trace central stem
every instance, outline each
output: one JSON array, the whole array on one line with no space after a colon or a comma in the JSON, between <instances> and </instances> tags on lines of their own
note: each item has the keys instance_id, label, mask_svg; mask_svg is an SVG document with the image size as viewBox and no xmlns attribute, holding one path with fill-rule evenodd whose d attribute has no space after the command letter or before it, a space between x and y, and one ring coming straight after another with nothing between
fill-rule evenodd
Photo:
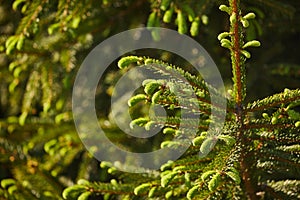
<instances>
[{"instance_id":1,"label":"central stem","mask_svg":"<svg viewBox=\"0 0 300 200\"><path fill-rule=\"evenodd\" d=\"M249 199L257 199L255 189L252 184L251 177L248 166L247 157L249 150L246 145L245 137L244 124L243 100L244 101L246 95L245 72L245 60L242 56L241 53L243 42L243 37L241 19L241 14L239 6L240 2L239 0L229 0L230 8L231 8L230 23L231 40L232 44L231 55L232 66L233 78L234 86L233 84L234 94L234 98L236 105L236 121L240 127L238 130L237 135L239 142L241 146L240 163L241 173L246 193Z\"/></svg>"},{"instance_id":2,"label":"central stem","mask_svg":"<svg viewBox=\"0 0 300 200\"><path fill-rule=\"evenodd\" d=\"M235 101L239 109L241 106L243 99L243 88L242 81L243 71L242 67L243 63L241 63L240 52L240 37L241 39L240 32L240 24L239 26L240 16L238 6L238 0L233 0L231 5L232 9L232 16L233 18L231 24L231 32L233 33L232 38L233 47L232 52L232 56L231 54L233 67L234 72L233 73L235 77L234 76L235 92Z\"/></svg>"}]
</instances>

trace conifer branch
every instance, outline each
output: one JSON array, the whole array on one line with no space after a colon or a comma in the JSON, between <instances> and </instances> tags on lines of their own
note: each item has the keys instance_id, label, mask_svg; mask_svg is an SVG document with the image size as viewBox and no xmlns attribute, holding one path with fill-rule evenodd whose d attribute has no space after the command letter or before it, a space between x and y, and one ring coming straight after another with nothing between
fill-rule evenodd
<instances>
[{"instance_id":1,"label":"conifer branch","mask_svg":"<svg viewBox=\"0 0 300 200\"><path fill-rule=\"evenodd\" d=\"M277 106L281 105L285 105L289 103L295 102L300 100L300 91L299 89L293 90L286 89L284 92L273 95L269 97L264 98L264 99L253 102L249 104L248 105L245 110L245 112L251 112L269 109L271 108L275 108Z\"/></svg>"},{"instance_id":2,"label":"conifer branch","mask_svg":"<svg viewBox=\"0 0 300 200\"><path fill-rule=\"evenodd\" d=\"M230 16L230 29L232 46L230 50L232 63L233 76L234 86L233 84L234 92L234 97L236 105L236 120L240 127L237 134L240 144L242 147L240 158L240 166L243 180L246 191L247 196L251 199L256 199L255 190L253 187L252 182L251 176L249 173L249 167L246 159L247 155L248 148L244 146L245 143L243 127L244 127L244 121L243 116L244 114L242 105L245 98L246 92L245 67L244 62L246 61L242 58L241 51L241 47L243 44L243 38L241 20L240 0L229 0L229 8L231 9Z\"/></svg>"},{"instance_id":3,"label":"conifer branch","mask_svg":"<svg viewBox=\"0 0 300 200\"><path fill-rule=\"evenodd\" d=\"M280 129L284 129L292 127L294 127L294 125L292 124L270 124L256 123L252 123L250 124L246 124L243 126L243 130L256 129L265 129L269 130Z\"/></svg>"},{"instance_id":4,"label":"conifer branch","mask_svg":"<svg viewBox=\"0 0 300 200\"><path fill-rule=\"evenodd\" d=\"M239 0L230 0L229 5L231 9L230 18L230 27L231 37L232 47L231 52L232 68L233 72L234 90L234 96L237 107L241 108L243 100L244 100L245 96L245 75L244 62L241 58L241 53L242 40L243 38L241 29L240 20L241 15L239 5L240 4Z\"/></svg>"},{"instance_id":5,"label":"conifer branch","mask_svg":"<svg viewBox=\"0 0 300 200\"><path fill-rule=\"evenodd\" d=\"M32 24L37 18L39 14L42 10L43 9L43 5L47 3L47 0L44 0L40 2L38 1L36 1L31 4L28 4L29 6L28 10L26 10L26 14L24 18L22 20L16 32L18 34L24 34L25 36L29 36L30 32L29 34L28 30Z\"/></svg>"}]
</instances>

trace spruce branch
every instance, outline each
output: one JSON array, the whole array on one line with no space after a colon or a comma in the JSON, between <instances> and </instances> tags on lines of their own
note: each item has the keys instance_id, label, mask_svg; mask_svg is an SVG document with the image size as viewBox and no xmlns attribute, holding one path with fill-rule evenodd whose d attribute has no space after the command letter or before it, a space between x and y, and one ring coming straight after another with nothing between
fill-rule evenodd
<instances>
[{"instance_id":1,"label":"spruce branch","mask_svg":"<svg viewBox=\"0 0 300 200\"><path fill-rule=\"evenodd\" d=\"M232 68L233 72L234 90L234 97L238 108L241 108L244 99L246 94L245 88L245 69L244 60L241 55L241 47L243 43L243 39L242 28L240 24L241 12L239 6L240 3L239 0L230 0L229 3L229 7L231 8L230 19L230 33L233 33L230 35L232 46L231 50L230 48L231 54Z\"/></svg>"},{"instance_id":2,"label":"spruce branch","mask_svg":"<svg viewBox=\"0 0 300 200\"><path fill-rule=\"evenodd\" d=\"M240 127L237 133L238 141L242 148L240 155L240 167L243 181L247 196L251 199L256 199L256 193L252 183L251 175L249 173L249 168L246 157L248 153L249 147L244 146L246 143L243 129L244 125L244 117L243 104L246 94L246 86L245 63L245 59L242 54L241 50L242 51L244 43L244 36L242 31L243 27L248 27L244 23L241 13L240 4L240 0L229 0L229 7L225 6L220 6L220 9L226 12L230 15L229 19L230 23L230 34L229 34L231 41L226 42L226 38L221 40L230 51L231 57L233 76L233 95L236 105L236 121Z\"/></svg>"},{"instance_id":3,"label":"spruce branch","mask_svg":"<svg viewBox=\"0 0 300 200\"><path fill-rule=\"evenodd\" d=\"M285 89L285 91L281 93L275 94L269 97L267 97L261 100L258 100L248 104L245 110L245 112L251 112L260 111L268 109L275 108L278 106L285 105L289 103L295 102L300 100L300 90L298 89L293 90Z\"/></svg>"}]
</instances>

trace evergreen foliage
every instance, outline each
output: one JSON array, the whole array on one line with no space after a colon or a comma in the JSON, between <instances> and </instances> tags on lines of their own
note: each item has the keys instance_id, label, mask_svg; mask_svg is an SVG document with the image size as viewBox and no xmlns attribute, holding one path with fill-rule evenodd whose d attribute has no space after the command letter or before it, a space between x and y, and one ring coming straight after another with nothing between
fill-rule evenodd
<instances>
[{"instance_id":1,"label":"evergreen foliage","mask_svg":"<svg viewBox=\"0 0 300 200\"><path fill-rule=\"evenodd\" d=\"M149 1L141 0L98 0L38 0L30 1L20 0L8 1L0 0L0 150L0 199L76 199L80 200L95 199L300 199L300 89L299 85L300 67L297 55L291 47L298 47L300 31L298 21L300 6L298 2L288 2L281 0L255 0L251 1L231 0L190 0L186 1L166 0ZM136 140L132 146L132 138L125 135L110 120L109 105L97 105L99 121L110 139L129 149L148 151L162 147L175 148L190 140L183 139L175 143L172 138L196 132L188 150L177 161L170 161L161 166L160 170L134 174L119 171L110 163L97 161L86 151L77 135L72 119L71 101L72 85L80 64L91 49L106 38L126 29L143 25L149 27L165 27L175 29L181 34L189 34L206 47L219 66L229 92L225 95L205 82L198 74L194 74L188 63L177 59L167 52L152 53L146 52L132 52L113 63L97 93L95 98L109 98L115 81L129 68L144 66L169 78L165 80L146 79L141 89L127 101L133 117L130 127L142 126L147 130L157 127L162 129L158 137L146 143ZM226 120L223 130L216 130L215 136L207 133L209 124L215 122L210 113L213 108L222 113L222 108L212 107L210 97L211 92L227 101ZM167 118L158 114L151 116L146 115L145 108L158 103L167 110ZM182 109L187 113L200 113L200 122L191 118L183 118L178 114ZM174 81L175 73L180 74L192 87ZM197 98L184 98L193 91ZM159 34L152 29L153 38L158 39ZM262 78L264 86L256 85ZM296 44L286 43L294 39ZM282 24L291 26L285 29ZM278 84L279 77L283 83Z\"/></svg>"}]
</instances>

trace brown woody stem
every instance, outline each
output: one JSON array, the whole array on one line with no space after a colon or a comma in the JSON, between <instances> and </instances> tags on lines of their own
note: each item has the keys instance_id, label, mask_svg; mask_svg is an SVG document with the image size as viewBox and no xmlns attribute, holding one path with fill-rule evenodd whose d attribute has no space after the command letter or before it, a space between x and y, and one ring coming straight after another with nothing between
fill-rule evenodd
<instances>
[{"instance_id":1,"label":"brown woody stem","mask_svg":"<svg viewBox=\"0 0 300 200\"><path fill-rule=\"evenodd\" d=\"M231 38L232 45L231 52L232 69L233 73L233 78L234 86L233 84L234 93L234 97L236 105L236 109L235 113L236 115L236 120L240 127L238 130L237 135L240 144L242 148L241 150L240 161L241 174L246 192L246 194L249 199L257 199L256 193L252 183L251 176L249 172L249 164L247 161L248 148L246 144L244 125L244 119L243 103L245 96L246 92L245 77L245 72L244 65L245 61L241 54L243 42L242 25L240 21L241 16L240 7L239 9L240 1L238 0L229 0L229 5L231 9L230 18L230 32L232 33Z\"/></svg>"}]
</instances>

